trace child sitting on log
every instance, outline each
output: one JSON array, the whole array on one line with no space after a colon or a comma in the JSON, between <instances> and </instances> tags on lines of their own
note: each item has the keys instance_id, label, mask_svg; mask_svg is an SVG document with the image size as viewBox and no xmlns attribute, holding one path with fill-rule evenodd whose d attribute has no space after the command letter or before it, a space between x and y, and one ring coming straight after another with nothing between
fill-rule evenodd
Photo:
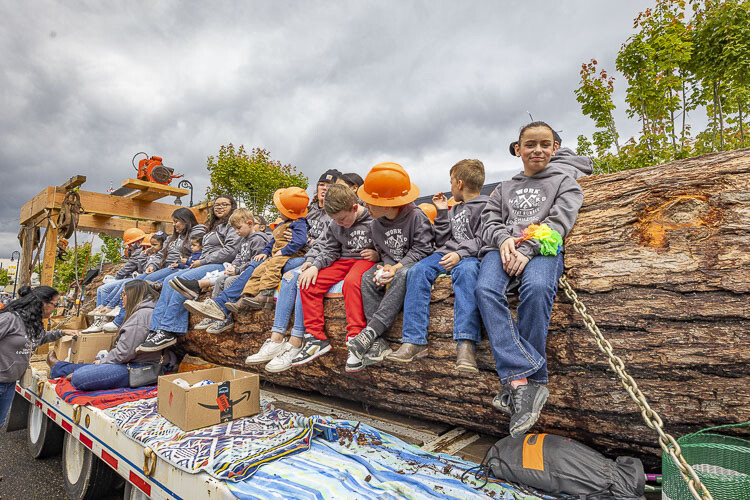
<instances>
[{"instance_id":1,"label":"child sitting on log","mask_svg":"<svg viewBox=\"0 0 750 500\"><path fill-rule=\"evenodd\" d=\"M474 295L479 272L479 251L482 246L481 231L481 215L489 196L479 194L485 180L485 171L482 161L467 159L459 162L450 169L451 192L457 204L449 209L448 200L442 193L433 196L433 204L438 209L434 222L437 250L431 255L415 264L408 272L402 331L402 344L398 351L389 355L387 359L406 363L426 355L432 285L439 274L446 273L451 275L455 297L454 312L453 338L457 343L456 370L473 373L478 372L475 356L476 345L481 339L481 320Z\"/></svg>"},{"instance_id":2,"label":"child sitting on log","mask_svg":"<svg viewBox=\"0 0 750 500\"><path fill-rule=\"evenodd\" d=\"M402 166L395 163L381 163L371 169L358 193L374 220L372 224L372 235L375 247L381 258L381 263L364 274L361 283L362 297L367 326L349 342L349 353L345 371L358 371L369 365L382 361L392 351L383 336L403 307L406 290L407 271L414 265L433 251L434 229L427 216L412 202L420 195L417 186L411 182L409 176Z\"/></svg>"},{"instance_id":3,"label":"child sitting on log","mask_svg":"<svg viewBox=\"0 0 750 500\"><path fill-rule=\"evenodd\" d=\"M343 185L335 184L328 187L323 207L332 221L308 254L298 279L305 331L310 337L302 348L302 338L292 337L287 348L297 350L291 366L305 364L330 351L331 347L324 332L323 301L324 295L331 287L342 280L347 322L347 340L361 331L366 325L360 288L364 273L372 268L380 258L374 248L371 230L372 219L366 208L360 205L353 191Z\"/></svg>"},{"instance_id":4,"label":"child sitting on log","mask_svg":"<svg viewBox=\"0 0 750 500\"><path fill-rule=\"evenodd\" d=\"M255 270L243 289L241 298L237 302L226 304L227 309L235 314L250 310L262 310L267 303L273 303L273 295L281 280L282 270L289 259L303 256L307 241L308 224L305 218L308 212L309 197L303 189L298 187L280 188L274 193L273 200L284 222L273 229L273 237L268 242L262 252L252 259L257 262L262 262ZM290 241L284 235L288 228L293 233Z\"/></svg>"},{"instance_id":5,"label":"child sitting on log","mask_svg":"<svg viewBox=\"0 0 750 500\"><path fill-rule=\"evenodd\" d=\"M538 418L549 394L546 353L546 338L559 278L563 271L562 241L572 228L583 200L583 192L576 180L565 170L548 163L558 147L552 128L544 122L532 122L521 129L515 151L523 163L523 171L508 181L501 182L492 193L482 214L482 237L484 244L476 295L477 304L488 335L498 374L503 387L492 403L495 408L510 415L510 434L515 438L530 430ZM516 277L520 278L517 320L513 318L506 295L507 285Z\"/></svg>"}]
</instances>

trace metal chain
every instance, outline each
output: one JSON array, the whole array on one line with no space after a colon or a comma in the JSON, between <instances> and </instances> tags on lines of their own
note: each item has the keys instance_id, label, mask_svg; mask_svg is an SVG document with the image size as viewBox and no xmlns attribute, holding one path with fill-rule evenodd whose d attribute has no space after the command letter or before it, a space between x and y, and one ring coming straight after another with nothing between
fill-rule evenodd
<instances>
[{"instance_id":1,"label":"metal chain","mask_svg":"<svg viewBox=\"0 0 750 500\"><path fill-rule=\"evenodd\" d=\"M664 432L662 419L651 407L635 381L626 371L624 361L613 352L612 344L603 336L591 315L587 312L586 308L568 282L566 276L562 275L559 280L560 286L567 297L571 300L576 311L582 317L587 329L594 337L600 350L607 355L610 367L614 370L631 399L638 405L646 425L657 432L659 436L658 441L660 446L675 462L693 497L697 500L713 500L712 496L693 469L682 455L680 446L670 434Z\"/></svg>"}]
</instances>

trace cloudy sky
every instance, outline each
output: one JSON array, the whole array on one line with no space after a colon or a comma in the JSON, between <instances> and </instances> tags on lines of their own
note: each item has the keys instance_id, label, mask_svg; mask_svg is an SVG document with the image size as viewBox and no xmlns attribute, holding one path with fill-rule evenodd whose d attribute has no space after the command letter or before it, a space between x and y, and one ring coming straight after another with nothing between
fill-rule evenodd
<instances>
[{"instance_id":1,"label":"cloudy sky","mask_svg":"<svg viewBox=\"0 0 750 500\"><path fill-rule=\"evenodd\" d=\"M402 163L424 194L447 188L449 166L463 158L479 158L487 165L487 182L502 180L521 167L507 152L507 146L531 114L561 130L564 143L574 146L576 135L593 133L591 121L582 115L573 91L578 85L580 64L594 57L613 73L616 51L632 32L632 18L654 2L642 0L536 1L360 1L82 2L0 1L0 52L4 56L0 70L0 257L16 249L19 207L47 185L59 185L76 173L88 176L84 189L102 192L132 176L131 157L140 150L159 156L194 183L199 199L208 184L205 158L229 142L268 149L276 160L294 165L314 181L328 167L363 174L373 165L384 160ZM619 129L628 138L637 124L627 122L618 109Z\"/></svg>"}]
</instances>

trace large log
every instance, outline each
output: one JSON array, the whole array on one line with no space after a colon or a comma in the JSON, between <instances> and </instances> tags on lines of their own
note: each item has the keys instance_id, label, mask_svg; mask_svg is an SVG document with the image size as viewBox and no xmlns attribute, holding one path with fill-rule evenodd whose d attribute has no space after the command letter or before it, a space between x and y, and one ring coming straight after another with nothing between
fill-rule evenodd
<instances>
[{"instance_id":1,"label":"large log","mask_svg":"<svg viewBox=\"0 0 750 500\"><path fill-rule=\"evenodd\" d=\"M575 226L566 242L566 273L574 287L670 431L678 435L710 425L750 421L750 299L750 149L712 154L647 168L580 179L586 197ZM455 343L451 340L453 299L449 279L440 277L434 287L431 310L429 357L408 365L387 362L354 374L345 373L345 322L342 299L325 300L326 331L334 347L333 352L312 363L280 374L258 373L273 383L359 401L365 404L500 435L506 433L508 419L493 409L490 403L500 386L486 339L478 349L479 375L462 377L454 369ZM609 454L626 453L641 455L652 468L657 462L656 434L642 422L640 412L616 379L570 303L560 293L553 310L548 340L550 396L537 429L565 434L590 444ZM268 335L274 311L263 311L239 317L233 332L216 336L192 330L181 343L188 352L220 364L242 367L245 356L257 350ZM400 340L400 320L386 334L395 347Z\"/></svg>"}]
</instances>

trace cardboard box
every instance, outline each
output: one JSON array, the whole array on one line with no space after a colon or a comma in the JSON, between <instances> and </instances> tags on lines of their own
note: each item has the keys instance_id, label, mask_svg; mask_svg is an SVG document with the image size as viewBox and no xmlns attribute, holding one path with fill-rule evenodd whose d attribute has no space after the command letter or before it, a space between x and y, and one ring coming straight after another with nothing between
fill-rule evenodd
<instances>
[{"instance_id":1,"label":"cardboard box","mask_svg":"<svg viewBox=\"0 0 750 500\"><path fill-rule=\"evenodd\" d=\"M55 343L54 348L56 356L59 360L66 360L73 363L90 363L94 361L97 355L100 350L109 350L113 347L117 334L115 333L97 333L95 334L79 334L76 340L65 336L59 339Z\"/></svg>"},{"instance_id":2,"label":"cardboard box","mask_svg":"<svg viewBox=\"0 0 750 500\"><path fill-rule=\"evenodd\" d=\"M259 375L224 367L218 367L210 369L160 376L158 382L158 413L185 431L192 430L257 414L260 410L259 391ZM214 384L186 389L172 382L179 377L192 385L203 380L212 380Z\"/></svg>"}]
</instances>

